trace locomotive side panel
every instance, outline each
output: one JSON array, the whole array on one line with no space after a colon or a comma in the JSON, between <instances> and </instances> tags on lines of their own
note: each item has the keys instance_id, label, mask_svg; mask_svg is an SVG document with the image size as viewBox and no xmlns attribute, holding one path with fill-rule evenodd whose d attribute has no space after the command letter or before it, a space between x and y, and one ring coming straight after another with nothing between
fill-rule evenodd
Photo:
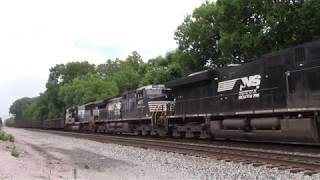
<instances>
[{"instance_id":1,"label":"locomotive side panel","mask_svg":"<svg viewBox=\"0 0 320 180\"><path fill-rule=\"evenodd\" d=\"M215 81L218 85L217 89L215 89L216 95L220 98L214 103L217 103L219 108L214 110L216 112L223 115L228 114L234 114L238 112L245 112L254 110L256 108L260 109L258 102L262 95L261 90L266 88L262 87L264 78L261 72L261 61L254 61L254 62L234 67L230 67L224 68L218 70L218 79Z\"/></svg>"},{"instance_id":2,"label":"locomotive side panel","mask_svg":"<svg viewBox=\"0 0 320 180\"><path fill-rule=\"evenodd\" d=\"M280 55L278 56L256 61L242 65L231 67L227 67L214 70L211 76L208 76L208 72L203 72L202 76L206 76L206 78L200 78L199 81L193 81L190 83L168 83L168 87L172 87L174 95L176 99L176 106L175 111L176 115L187 114L201 114L224 115L233 115L239 113L254 113L257 111L263 111L267 110L272 111L276 108L286 108L286 103L285 70L284 72L286 59L284 55ZM272 62L268 62L269 67L265 68L264 63L271 60L275 60ZM180 80L188 82L190 78L187 77ZM271 64L275 61L281 61L274 65Z\"/></svg>"},{"instance_id":3,"label":"locomotive side panel","mask_svg":"<svg viewBox=\"0 0 320 180\"><path fill-rule=\"evenodd\" d=\"M132 92L129 92L124 95L123 96L123 104L122 117L125 118L138 118L139 112L138 114L137 107L137 96L135 91L130 91Z\"/></svg>"},{"instance_id":4,"label":"locomotive side panel","mask_svg":"<svg viewBox=\"0 0 320 180\"><path fill-rule=\"evenodd\" d=\"M286 73L287 88L288 104L289 108L299 110L319 110L320 104L320 86L318 82L320 78L320 42L314 42L308 44L304 46L300 46L292 50L291 54L292 53L294 57L294 64Z\"/></svg>"},{"instance_id":5,"label":"locomotive side panel","mask_svg":"<svg viewBox=\"0 0 320 180\"><path fill-rule=\"evenodd\" d=\"M208 113L212 113L212 109L214 105L212 102L211 98L213 94L212 82L210 79L198 82L175 88L173 92L176 98L175 109L175 113L176 115L187 114L195 114Z\"/></svg>"},{"instance_id":6,"label":"locomotive side panel","mask_svg":"<svg viewBox=\"0 0 320 180\"><path fill-rule=\"evenodd\" d=\"M287 104L286 103L286 87L285 74L287 67L288 62L292 58L288 56L288 52L286 50L285 52L272 55L263 59L263 81L262 81L264 89L262 90L264 95L265 96L261 98L259 103L266 109L274 111L286 108Z\"/></svg>"},{"instance_id":7,"label":"locomotive side panel","mask_svg":"<svg viewBox=\"0 0 320 180\"><path fill-rule=\"evenodd\" d=\"M117 120L123 118L121 117L122 101L122 97L118 97L110 99L109 99L106 103L104 107L99 107L99 121L108 121Z\"/></svg>"}]
</instances>

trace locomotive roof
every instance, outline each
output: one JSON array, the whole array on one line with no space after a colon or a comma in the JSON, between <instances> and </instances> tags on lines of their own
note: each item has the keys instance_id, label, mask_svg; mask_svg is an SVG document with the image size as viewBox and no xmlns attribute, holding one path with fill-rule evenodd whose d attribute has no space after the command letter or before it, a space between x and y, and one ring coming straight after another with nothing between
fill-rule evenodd
<instances>
[{"instance_id":1,"label":"locomotive roof","mask_svg":"<svg viewBox=\"0 0 320 180\"><path fill-rule=\"evenodd\" d=\"M163 89L166 87L162 84L158 84L156 85L149 85L138 88L137 89L137 90L150 89Z\"/></svg>"},{"instance_id":2,"label":"locomotive roof","mask_svg":"<svg viewBox=\"0 0 320 180\"><path fill-rule=\"evenodd\" d=\"M240 69L236 67L242 66L241 67L254 64L255 63L259 63L261 59L266 59L273 56L285 54L287 52L291 49L295 48L306 47L316 44L320 44L320 40L316 40L318 41L314 41L298 45L294 47L291 47L277 51L265 54L259 57L251 59L250 62L244 63L240 65L229 65L219 68L215 69L211 69L203 71L193 73L188 76L173 80L166 83L165 84L166 87L171 88L181 86L198 82L213 78L219 74L218 72L223 71L228 71L231 69L233 70Z\"/></svg>"},{"instance_id":3,"label":"locomotive roof","mask_svg":"<svg viewBox=\"0 0 320 180\"><path fill-rule=\"evenodd\" d=\"M208 69L208 70L198 72L191 74L188 76L184 77L174 80L170 81L165 84L166 87L170 88L180 86L187 84L189 84L205 80L211 79L216 75L216 71L212 69Z\"/></svg>"},{"instance_id":4,"label":"locomotive roof","mask_svg":"<svg viewBox=\"0 0 320 180\"><path fill-rule=\"evenodd\" d=\"M78 107L82 107L81 106L85 108L86 109L90 109L103 105L107 104L108 101L106 100L98 100L96 101L90 102L80 106Z\"/></svg>"}]
</instances>

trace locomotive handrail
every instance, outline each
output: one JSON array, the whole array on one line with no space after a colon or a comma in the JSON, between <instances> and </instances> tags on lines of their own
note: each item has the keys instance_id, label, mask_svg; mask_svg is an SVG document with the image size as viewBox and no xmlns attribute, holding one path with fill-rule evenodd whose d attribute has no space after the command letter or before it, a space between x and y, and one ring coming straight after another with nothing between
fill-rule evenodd
<instances>
[{"instance_id":1,"label":"locomotive handrail","mask_svg":"<svg viewBox=\"0 0 320 180\"><path fill-rule=\"evenodd\" d=\"M299 72L307 70L315 69L320 68L320 66L314 66L314 67L300 68L302 69L295 70L291 70L285 71L291 73L291 72L295 73L293 72Z\"/></svg>"}]
</instances>

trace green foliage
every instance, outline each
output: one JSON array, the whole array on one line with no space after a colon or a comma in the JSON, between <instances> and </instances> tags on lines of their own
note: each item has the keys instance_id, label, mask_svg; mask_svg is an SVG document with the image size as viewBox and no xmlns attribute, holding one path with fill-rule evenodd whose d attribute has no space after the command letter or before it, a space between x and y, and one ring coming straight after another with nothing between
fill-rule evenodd
<instances>
[{"instance_id":1,"label":"green foliage","mask_svg":"<svg viewBox=\"0 0 320 180\"><path fill-rule=\"evenodd\" d=\"M304 38L309 40L318 39L320 38L320 24L319 26L320 13L319 8L320 10L320 2L317 0L306 0L302 7L300 11L300 15L302 20L298 22L299 24L300 31Z\"/></svg>"},{"instance_id":2,"label":"green foliage","mask_svg":"<svg viewBox=\"0 0 320 180\"><path fill-rule=\"evenodd\" d=\"M15 140L14 136L10 135L8 135L9 139L7 139L11 142L14 142Z\"/></svg>"},{"instance_id":3,"label":"green foliage","mask_svg":"<svg viewBox=\"0 0 320 180\"><path fill-rule=\"evenodd\" d=\"M138 53L134 51L131 55L130 55L123 61L116 59L115 61L109 60L104 64L99 65L97 69L99 75L107 81L111 81L115 82L119 90L119 94L121 94L126 91L129 91L138 87L139 87L140 82L145 72L145 65L141 57Z\"/></svg>"},{"instance_id":4,"label":"green foliage","mask_svg":"<svg viewBox=\"0 0 320 180\"><path fill-rule=\"evenodd\" d=\"M15 101L10 108L10 110L9 110L11 114L15 115L15 120L18 122L24 120L24 118L28 118L27 119L31 118L30 106L32 106L32 105L35 100L35 98L30 98L24 97L26 98L22 98Z\"/></svg>"},{"instance_id":5,"label":"green foliage","mask_svg":"<svg viewBox=\"0 0 320 180\"><path fill-rule=\"evenodd\" d=\"M10 135L5 133L4 131L0 130L0 140L5 141L15 142L14 141L14 136Z\"/></svg>"},{"instance_id":6,"label":"green foliage","mask_svg":"<svg viewBox=\"0 0 320 180\"><path fill-rule=\"evenodd\" d=\"M229 63L237 63L246 62L263 54L295 45L319 37L320 31L320 26L318 22L320 17L319 9L320 5L320 1L314 0L308 0L304 1L298 0L271 1L267 0L218 0L215 2L207 2L194 10L193 14L186 17L184 21L176 30L175 37L179 45L179 49L189 54L196 60L194 70L204 69L206 64L217 65L223 65Z\"/></svg>"},{"instance_id":7,"label":"green foliage","mask_svg":"<svg viewBox=\"0 0 320 180\"><path fill-rule=\"evenodd\" d=\"M145 72L141 79L140 84L140 85L157 84L161 84L166 82L180 77L184 75L188 72L187 67L183 68L181 64L182 59L179 55L182 53L179 51L174 51L167 53L165 57L160 56L156 58L149 60L146 66Z\"/></svg>"},{"instance_id":8,"label":"green foliage","mask_svg":"<svg viewBox=\"0 0 320 180\"><path fill-rule=\"evenodd\" d=\"M54 67L50 69L49 80L48 82L52 81L56 84L62 84L67 83L71 81L75 78L79 76L88 74L93 73L95 73L95 65L91 64L90 64L86 61L82 62L72 62L65 64L67 65L61 64L59 64Z\"/></svg>"},{"instance_id":9,"label":"green foliage","mask_svg":"<svg viewBox=\"0 0 320 180\"><path fill-rule=\"evenodd\" d=\"M46 113L48 112L43 110L45 107L46 109L45 103L44 105L42 101L43 97L39 96L37 97L31 98L27 98L27 97L19 99L14 102L10 108L10 113L14 115L15 115L15 121L17 122L26 121L30 121L39 120L47 117ZM11 121L7 122L5 123L11 123L9 122Z\"/></svg>"},{"instance_id":10,"label":"green foliage","mask_svg":"<svg viewBox=\"0 0 320 180\"><path fill-rule=\"evenodd\" d=\"M138 87L141 76L140 67L142 66L143 62L139 54L135 52L133 52L125 61L121 61L120 64L120 70L114 72L111 78L116 83L119 88L119 92L122 93L126 91L129 91Z\"/></svg>"},{"instance_id":11,"label":"green foliage","mask_svg":"<svg viewBox=\"0 0 320 180\"><path fill-rule=\"evenodd\" d=\"M204 68L204 66L207 62L214 61L216 62L216 60L219 55L216 42L219 40L219 29L216 28L218 23L216 16L217 12L217 6L213 3L206 2L199 7L195 9L192 15L188 15L185 19L183 23L178 27L175 33L175 39L179 45L179 49L186 53L190 55L191 58L187 59L190 67L192 68L192 71L198 71Z\"/></svg>"},{"instance_id":12,"label":"green foliage","mask_svg":"<svg viewBox=\"0 0 320 180\"><path fill-rule=\"evenodd\" d=\"M110 81L104 81L99 75L95 74L86 74L88 75L80 76L75 78L69 83L63 85L60 89L59 94L59 98L62 99L62 100L66 107L69 107L73 105L79 105L93 101L102 99L106 99L116 95L118 94L118 88L114 82Z\"/></svg>"},{"instance_id":13,"label":"green foliage","mask_svg":"<svg viewBox=\"0 0 320 180\"><path fill-rule=\"evenodd\" d=\"M10 117L9 119L8 117L5 121L5 125L8 125L16 123L15 122L15 117ZM1 129L0 128L0 130L1 130Z\"/></svg>"},{"instance_id":14,"label":"green foliage","mask_svg":"<svg viewBox=\"0 0 320 180\"><path fill-rule=\"evenodd\" d=\"M0 140L4 141L8 141L9 139L9 137L4 133L6 132L0 131Z\"/></svg>"},{"instance_id":15,"label":"green foliage","mask_svg":"<svg viewBox=\"0 0 320 180\"><path fill-rule=\"evenodd\" d=\"M49 79L46 85L47 89L42 97L41 101L44 106L41 106L40 114L42 118L53 118L62 117L66 106L63 101L63 100L58 98L59 96L60 87L68 83L72 82L73 79L77 77L82 76L89 74L96 73L95 66L96 65L90 64L86 61L82 62L72 62L65 64L59 64L54 67L50 69Z\"/></svg>"},{"instance_id":16,"label":"green foliage","mask_svg":"<svg viewBox=\"0 0 320 180\"><path fill-rule=\"evenodd\" d=\"M109 59L106 63L98 65L97 67L97 71L100 76L105 79L110 80L115 73L121 70L121 60L117 59L113 60Z\"/></svg>"},{"instance_id":17,"label":"green foliage","mask_svg":"<svg viewBox=\"0 0 320 180\"><path fill-rule=\"evenodd\" d=\"M12 156L17 158L18 156L19 158L19 154L15 147L11 149L11 154Z\"/></svg>"}]
</instances>

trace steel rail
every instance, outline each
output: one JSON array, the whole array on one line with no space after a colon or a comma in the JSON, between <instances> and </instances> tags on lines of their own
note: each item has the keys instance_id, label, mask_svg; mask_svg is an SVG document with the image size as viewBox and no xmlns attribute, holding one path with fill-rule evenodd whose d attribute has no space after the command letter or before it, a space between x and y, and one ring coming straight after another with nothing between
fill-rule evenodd
<instances>
[{"instance_id":1,"label":"steel rail","mask_svg":"<svg viewBox=\"0 0 320 180\"><path fill-rule=\"evenodd\" d=\"M74 132L46 130L34 130L36 131L49 133L66 136L90 140L105 143L112 143L130 146L139 147L150 149L154 149L169 152L205 157L210 157L219 160L231 161L246 164L251 164L254 166L264 166L271 168L277 168L281 170L286 169L294 173L297 172L303 172L308 175L320 173L320 156L315 156L311 154L296 154L285 152L274 151L251 148L229 147L216 145L202 144L169 141L165 140L136 138L131 137L115 136L114 135L110 136L106 135Z\"/></svg>"}]
</instances>

